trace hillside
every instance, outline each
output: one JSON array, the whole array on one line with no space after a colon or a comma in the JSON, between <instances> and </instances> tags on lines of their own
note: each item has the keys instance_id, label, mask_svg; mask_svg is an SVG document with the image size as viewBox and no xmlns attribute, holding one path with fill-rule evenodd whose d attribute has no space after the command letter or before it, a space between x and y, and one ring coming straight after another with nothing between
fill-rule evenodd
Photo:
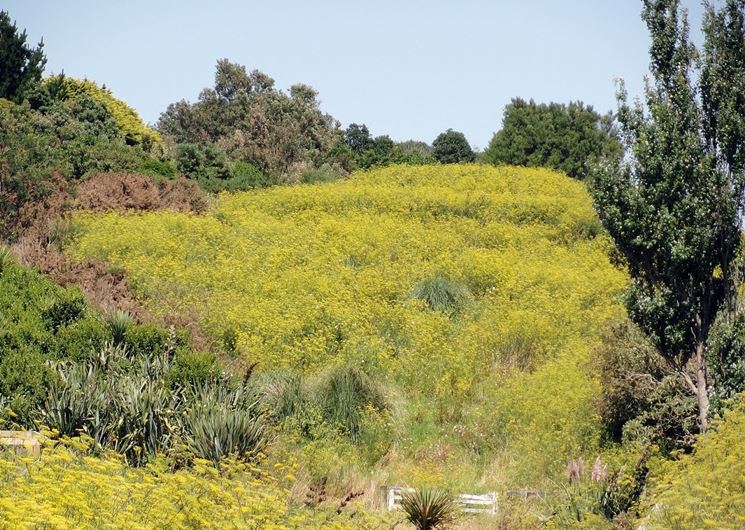
<instances>
[{"instance_id":1,"label":"hillside","mask_svg":"<svg viewBox=\"0 0 745 530\"><path fill-rule=\"evenodd\" d=\"M132 284L154 314L177 312L193 315L220 346L229 365L257 363L257 371L274 386L292 380L310 394L340 370L355 369L374 382L381 399L368 399L357 423L332 418L321 410L319 417L301 418L303 411L286 411L284 435L302 446L312 481L330 474L349 478L341 468L373 473L380 481L414 484L433 483L457 488L488 489L537 485L563 471L570 457L596 452L601 434L594 402L598 384L588 360L604 323L623 314L618 298L627 278L608 262L608 249L583 184L548 170L464 165L452 166L393 167L356 174L341 182L287 187L222 196L207 216L163 212L143 213L76 214L74 221L76 236L67 251L77 259L96 258L125 269Z\"/></svg>"}]
</instances>

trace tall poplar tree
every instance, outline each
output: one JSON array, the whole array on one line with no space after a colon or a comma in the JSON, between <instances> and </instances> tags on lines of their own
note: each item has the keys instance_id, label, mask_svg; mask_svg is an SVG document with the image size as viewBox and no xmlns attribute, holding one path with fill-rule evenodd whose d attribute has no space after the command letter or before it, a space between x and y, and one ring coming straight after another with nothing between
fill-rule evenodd
<instances>
[{"instance_id":1,"label":"tall poplar tree","mask_svg":"<svg viewBox=\"0 0 745 530\"><path fill-rule=\"evenodd\" d=\"M643 0L642 18L651 33L650 76L646 83L644 103L629 104L624 87L620 84L618 117L627 155L607 161L596 169L591 186L598 213L626 262L632 278L626 301L630 318L639 325L697 398L700 430L705 432L709 419L710 376L707 372L707 350L710 331L717 314L733 296L734 260L740 244L745 178L745 38L743 23L744 0L727 0L721 11L708 4L704 24L705 44L700 55L691 42L686 12L679 7L679 0Z\"/></svg>"}]
</instances>

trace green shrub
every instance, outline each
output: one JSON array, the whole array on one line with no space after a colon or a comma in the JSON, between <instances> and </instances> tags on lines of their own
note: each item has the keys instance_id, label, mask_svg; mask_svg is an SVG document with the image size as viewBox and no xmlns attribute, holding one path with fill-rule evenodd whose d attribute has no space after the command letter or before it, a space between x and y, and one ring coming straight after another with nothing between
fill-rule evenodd
<instances>
[{"instance_id":1,"label":"green shrub","mask_svg":"<svg viewBox=\"0 0 745 530\"><path fill-rule=\"evenodd\" d=\"M664 452L691 448L696 430L696 399L687 394L678 376L662 359L649 341L636 326L627 320L614 323L605 332L602 343L597 352L602 387L599 408L607 434L614 440L638 441L656 443Z\"/></svg>"},{"instance_id":2,"label":"green shrub","mask_svg":"<svg viewBox=\"0 0 745 530\"><path fill-rule=\"evenodd\" d=\"M22 347L5 352L0 360L0 394L11 398L11 408L20 421L28 421L32 418L34 409L44 396L46 389L53 377L50 369L46 366L44 357L39 351L29 347Z\"/></svg>"},{"instance_id":3,"label":"green shrub","mask_svg":"<svg viewBox=\"0 0 745 530\"><path fill-rule=\"evenodd\" d=\"M471 293L465 285L453 281L443 276L439 275L420 281L415 287L413 293L414 298L424 301L430 309L442 312L448 315L456 315L465 309L473 300Z\"/></svg>"},{"instance_id":4,"label":"green shrub","mask_svg":"<svg viewBox=\"0 0 745 530\"><path fill-rule=\"evenodd\" d=\"M166 376L167 381L170 387L181 386L201 386L215 380L221 373L220 366L216 357L211 353L205 353L184 349L180 349L176 351L173 363Z\"/></svg>"},{"instance_id":5,"label":"green shrub","mask_svg":"<svg viewBox=\"0 0 745 530\"><path fill-rule=\"evenodd\" d=\"M226 191L239 191L269 186L273 183L272 179L263 173L252 164L242 161L236 161L231 168L231 178L225 182L225 187Z\"/></svg>"},{"instance_id":6,"label":"green shrub","mask_svg":"<svg viewBox=\"0 0 745 530\"><path fill-rule=\"evenodd\" d=\"M58 331L56 335L56 357L60 359L68 359L78 361L90 360L104 345L106 341L110 338L109 330L99 318L91 317L87 317L62 327Z\"/></svg>"},{"instance_id":7,"label":"green shrub","mask_svg":"<svg viewBox=\"0 0 745 530\"><path fill-rule=\"evenodd\" d=\"M85 301L81 293L76 290L70 289L61 292L58 298L53 301L47 308L42 311L42 317L48 325L49 329L56 332L61 326L73 323L84 315L85 311Z\"/></svg>"},{"instance_id":8,"label":"green shrub","mask_svg":"<svg viewBox=\"0 0 745 530\"><path fill-rule=\"evenodd\" d=\"M428 530L442 528L451 523L455 517L457 506L453 494L447 491L424 488L402 494L401 507L405 512L408 520L419 530Z\"/></svg>"},{"instance_id":9,"label":"green shrub","mask_svg":"<svg viewBox=\"0 0 745 530\"><path fill-rule=\"evenodd\" d=\"M130 322L127 325L127 320L125 316L123 323L125 328L123 331L122 342L131 352L132 356L151 356L157 353L161 353L169 346L169 334L168 330L162 328L151 324L137 324Z\"/></svg>"},{"instance_id":10,"label":"green shrub","mask_svg":"<svg viewBox=\"0 0 745 530\"><path fill-rule=\"evenodd\" d=\"M137 172L154 177L160 177L168 179L173 179L176 174L176 168L173 162L167 160L163 161L152 158L146 158L140 165Z\"/></svg>"},{"instance_id":11,"label":"green shrub","mask_svg":"<svg viewBox=\"0 0 745 530\"><path fill-rule=\"evenodd\" d=\"M733 317L723 314L717 318L711 332L708 356L708 361L710 372L713 376L714 388L712 404L716 410L722 407L723 402L734 397L745 389L745 314L740 314Z\"/></svg>"},{"instance_id":12,"label":"green shrub","mask_svg":"<svg viewBox=\"0 0 745 530\"><path fill-rule=\"evenodd\" d=\"M324 164L317 168L312 167L302 173L301 180L304 183L313 183L330 182L338 180L343 176L343 172L339 169L335 168L328 164Z\"/></svg>"}]
</instances>

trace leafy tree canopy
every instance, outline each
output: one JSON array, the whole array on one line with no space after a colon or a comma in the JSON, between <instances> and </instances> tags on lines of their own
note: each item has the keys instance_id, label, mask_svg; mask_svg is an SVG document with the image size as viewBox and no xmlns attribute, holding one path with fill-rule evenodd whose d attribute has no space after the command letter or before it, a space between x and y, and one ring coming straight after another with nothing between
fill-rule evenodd
<instances>
[{"instance_id":1,"label":"leafy tree canopy","mask_svg":"<svg viewBox=\"0 0 745 530\"><path fill-rule=\"evenodd\" d=\"M11 22L9 14L5 11L0 11L0 97L20 103L28 90L40 80L46 63L46 58L43 52L43 39L34 49L28 45L26 31L19 33L16 24Z\"/></svg>"},{"instance_id":2,"label":"leafy tree canopy","mask_svg":"<svg viewBox=\"0 0 745 530\"><path fill-rule=\"evenodd\" d=\"M449 129L437 136L432 145L432 154L436 160L442 163L450 163L471 162L475 159L475 155L463 133Z\"/></svg>"},{"instance_id":3,"label":"leafy tree canopy","mask_svg":"<svg viewBox=\"0 0 745 530\"><path fill-rule=\"evenodd\" d=\"M599 157L619 152L620 145L612 128L610 116L602 116L581 102L572 102L567 105L557 103L541 104L516 98L505 109L502 129L495 134L484 154L484 161L494 164L502 163L532 167L549 167L562 171L575 178L584 179L588 175L591 162Z\"/></svg>"},{"instance_id":4,"label":"leafy tree canopy","mask_svg":"<svg viewBox=\"0 0 745 530\"><path fill-rule=\"evenodd\" d=\"M645 104L630 105L622 85L619 94L619 119L628 152L625 158L618 156L599 167L593 179L593 194L599 214L626 262L633 281L626 300L629 314L697 397L700 429L705 430L708 424L710 383L706 360L711 328L719 311L727 309L733 299L736 258L741 239L741 215L745 193L745 6L740 0L729 0L720 12L708 5L703 31L706 39L700 62L697 51L690 41L686 13L679 8L679 0L645 0L642 16L651 34L651 77L646 87Z\"/></svg>"}]
</instances>

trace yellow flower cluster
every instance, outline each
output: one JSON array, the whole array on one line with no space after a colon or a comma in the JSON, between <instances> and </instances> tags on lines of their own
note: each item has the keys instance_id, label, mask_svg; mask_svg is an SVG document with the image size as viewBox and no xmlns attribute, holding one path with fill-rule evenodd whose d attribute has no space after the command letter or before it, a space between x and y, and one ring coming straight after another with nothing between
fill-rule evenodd
<instances>
[{"instance_id":1,"label":"yellow flower cluster","mask_svg":"<svg viewBox=\"0 0 745 530\"><path fill-rule=\"evenodd\" d=\"M725 413L723 419L697 441L694 453L682 456L678 461L664 461L659 469L652 469L648 496L642 506L647 515L640 523L649 529L671 529L708 528L720 530L732 530L745 528L745 445L743 441L745 434L745 403L741 402Z\"/></svg>"},{"instance_id":2,"label":"yellow flower cluster","mask_svg":"<svg viewBox=\"0 0 745 530\"><path fill-rule=\"evenodd\" d=\"M274 470L271 476L257 467L237 462L226 462L219 471L207 461L197 462L192 469L170 472L164 461L158 460L144 468L131 468L116 454L107 454L99 457L85 456L85 440L74 440L53 448L45 449L40 458L15 456L11 454L0 455L0 529L38 528L58 529L105 528L128 529L192 529L201 528L279 529L302 528L379 528L382 523L356 506L348 506L339 513L332 507L313 510L289 505L292 475L277 479L272 476L283 470Z\"/></svg>"},{"instance_id":3,"label":"yellow flower cluster","mask_svg":"<svg viewBox=\"0 0 745 530\"><path fill-rule=\"evenodd\" d=\"M510 459L526 480L564 463L563 457L596 441L598 421L591 404L598 388L585 366L603 323L624 313L618 298L628 278L608 262L609 241L602 232L583 183L549 170L473 165L446 166L397 166L354 174L350 179L336 183L285 187L221 196L214 210L205 216L170 213L77 215L80 236L67 251L79 258L97 258L127 269L131 281L156 313L197 312L208 332L219 339L227 330L235 334L239 351L262 370L293 369L311 373L337 362L362 361L377 368L409 395L460 404L479 432L528 445L529 464ZM412 295L418 282L440 275L469 288L474 301L455 316L432 310Z\"/></svg>"}]
</instances>

